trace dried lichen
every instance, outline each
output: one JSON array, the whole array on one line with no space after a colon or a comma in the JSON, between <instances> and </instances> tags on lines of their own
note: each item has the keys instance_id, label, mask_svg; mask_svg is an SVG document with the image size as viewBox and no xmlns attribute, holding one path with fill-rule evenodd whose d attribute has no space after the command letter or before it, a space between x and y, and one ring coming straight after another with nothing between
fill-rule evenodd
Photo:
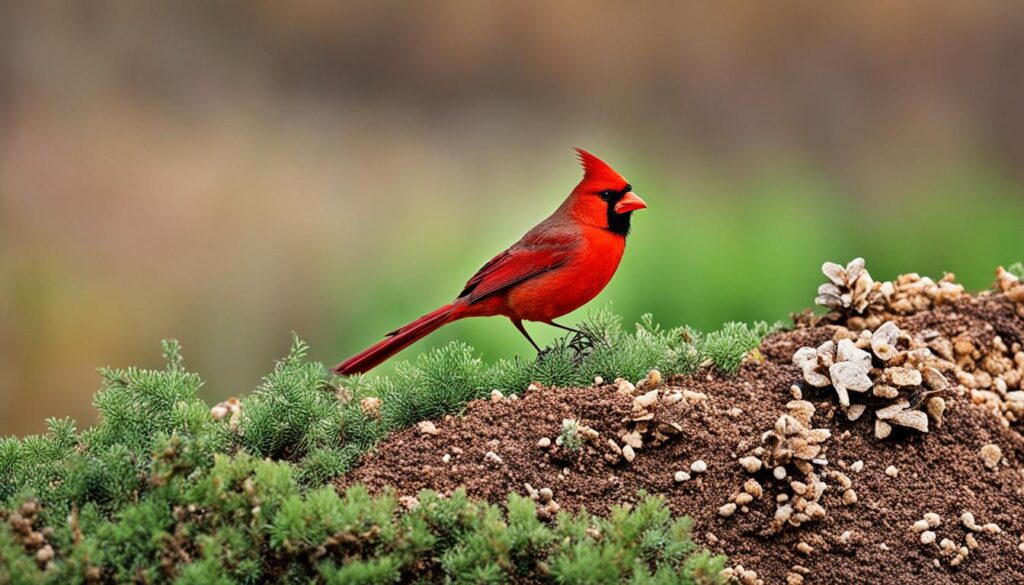
<instances>
[{"instance_id":1,"label":"dried lichen","mask_svg":"<svg viewBox=\"0 0 1024 585\"><path fill-rule=\"evenodd\" d=\"M832 433L826 428L813 428L812 419L816 409L812 403L802 400L794 400L787 403L787 412L779 417L774 426L761 435L761 443L738 461L748 474L766 476L762 480L782 487L775 496L776 510L764 533L775 534L790 526L794 527L824 518L827 513L821 498L828 488L823 478L836 475L827 469L828 461L825 454ZM744 485L742 490L733 494L730 500L718 510L721 516L732 516L737 510L746 513L751 502L765 493L762 483L752 477ZM839 492L856 495L850 490L849 480L843 476ZM845 496L844 503L851 497Z\"/></svg>"},{"instance_id":2,"label":"dried lichen","mask_svg":"<svg viewBox=\"0 0 1024 585\"><path fill-rule=\"evenodd\" d=\"M868 400L881 405L876 411L876 437L885 439L891 432L891 425L897 425L928 433L929 415L940 424L945 402L938 395L949 390L950 386L942 372L952 368L952 363L935 356L925 342L914 339L889 320L874 331L864 330L857 334L843 327L837 327L834 337L816 348L804 347L794 352L793 363L801 369L806 383L818 388L833 387L840 404L850 420L855 420L863 414ZM851 400L851 392L863 396L863 400L855 405Z\"/></svg>"},{"instance_id":3,"label":"dried lichen","mask_svg":"<svg viewBox=\"0 0 1024 585\"><path fill-rule=\"evenodd\" d=\"M865 263L864 259L858 257L849 262L845 267L832 262L823 263L822 271L831 281L819 286L816 303L838 311L851 311L862 314L878 293L870 274L864 269Z\"/></svg>"},{"instance_id":4,"label":"dried lichen","mask_svg":"<svg viewBox=\"0 0 1024 585\"><path fill-rule=\"evenodd\" d=\"M995 289L1001 293L1005 294L1009 301L1016 303L1024 303L1024 283L1018 275L1000 266L997 270L997 277L995 285Z\"/></svg>"},{"instance_id":5,"label":"dried lichen","mask_svg":"<svg viewBox=\"0 0 1024 585\"><path fill-rule=\"evenodd\" d=\"M660 372L653 370L635 387L639 390L653 388L633 398L631 414L622 420L623 427L617 432L618 440L609 437L602 445L605 459L610 463L614 464L625 460L628 464L635 459L637 450L657 447L681 433L683 428L679 423L666 418L665 409L685 399L691 401L699 401L702 395L698 393L677 392L663 393L655 387L663 381Z\"/></svg>"},{"instance_id":6,"label":"dried lichen","mask_svg":"<svg viewBox=\"0 0 1024 585\"><path fill-rule=\"evenodd\" d=\"M898 316L919 312L959 299L965 292L963 286L955 282L955 275L947 273L938 281L914 273L901 275L894 281L875 281L866 269L863 258L856 258L845 266L829 262L824 263L821 270L830 281L820 286L815 302L832 310L826 318L834 322L846 318L848 327L856 331L876 328L886 321Z\"/></svg>"}]
</instances>

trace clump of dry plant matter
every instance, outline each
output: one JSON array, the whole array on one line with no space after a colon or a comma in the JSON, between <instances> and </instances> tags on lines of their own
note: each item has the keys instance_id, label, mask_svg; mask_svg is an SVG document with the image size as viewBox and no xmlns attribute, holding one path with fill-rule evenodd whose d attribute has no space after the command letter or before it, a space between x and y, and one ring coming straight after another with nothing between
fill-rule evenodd
<instances>
[{"instance_id":1,"label":"clump of dry plant matter","mask_svg":"<svg viewBox=\"0 0 1024 585\"><path fill-rule=\"evenodd\" d=\"M901 275L894 281L875 281L866 269L863 258L856 258L844 267L828 261L822 265L822 272L830 281L819 287L815 302L832 310L824 319L832 321L846 320L848 327L853 330L875 329L893 318L922 311L957 300L965 294L963 286L955 282L955 275L947 273L938 281L913 273Z\"/></svg>"},{"instance_id":2,"label":"clump of dry plant matter","mask_svg":"<svg viewBox=\"0 0 1024 585\"><path fill-rule=\"evenodd\" d=\"M945 405L941 394L951 389L942 372L953 368L951 363L933 354L927 344L913 338L889 320L874 331L864 330L857 334L844 327L838 327L833 338L815 348L803 347L793 354L793 363L802 369L805 383L818 388L833 387L840 404L850 420L856 420L865 412L869 396L877 404L875 432L878 438L888 437L894 424L928 433L930 417L940 424ZM851 399L851 393L864 397L855 404Z\"/></svg>"},{"instance_id":3,"label":"clump of dry plant matter","mask_svg":"<svg viewBox=\"0 0 1024 585\"><path fill-rule=\"evenodd\" d=\"M864 268L865 264L864 259L859 257L854 259L844 267L836 263L826 262L822 267L822 271L830 281L819 287L816 303L830 308L837 311L851 311L857 313L863 313L875 298L879 295L879 291L870 275Z\"/></svg>"},{"instance_id":4,"label":"clump of dry plant matter","mask_svg":"<svg viewBox=\"0 0 1024 585\"><path fill-rule=\"evenodd\" d=\"M921 332L918 340L911 340L899 331L893 321L960 300L966 293L949 272L937 281L914 273L901 275L893 281L875 282L866 269L862 258L856 258L844 267L828 261L821 269L830 281L819 288L816 302L832 310L819 319L806 313L799 318L800 324L814 325L823 321L840 324L852 334L840 330L834 340L819 347L802 349L793 360L804 369L805 382L817 387L833 386L850 419L858 418L864 411L865 405L850 403L850 393L865 393L894 401L878 409L877 434L886 437L893 424L925 430L928 419L914 412L928 392L939 393L950 388L941 373L952 372L957 392L968 393L975 404L983 405L1008 425L1024 420L1024 347L1017 341L1007 343L998 335L979 338L968 333L946 336L934 331ZM1018 315L1024 318L1024 267L1015 265L1008 269L998 267L993 290L980 293L977 298L1001 294L1015 304ZM945 403L940 396L926 401L924 411L939 419ZM840 348L841 337L851 339L854 350L847 341Z\"/></svg>"},{"instance_id":5,"label":"clump of dry plant matter","mask_svg":"<svg viewBox=\"0 0 1024 585\"><path fill-rule=\"evenodd\" d=\"M761 435L760 444L737 461L746 472L754 476L747 480L740 491L734 492L727 503L717 510L720 516L729 517L738 512L747 513L751 502L767 494L777 505L772 518L763 534L775 534L789 527L796 527L823 519L827 513L822 497L829 488L825 480L831 479L843 505L854 505L857 501L857 494L852 488L852 482L843 472L830 470L826 452L832 436L827 428L813 428L812 419L816 410L814 405L804 400L793 400L786 404L787 412L778 418L774 426ZM778 486L777 490L765 489L772 485ZM769 491L777 492L773 497Z\"/></svg>"},{"instance_id":6,"label":"clump of dry plant matter","mask_svg":"<svg viewBox=\"0 0 1024 585\"><path fill-rule=\"evenodd\" d=\"M1000 266L997 270L997 277L995 285L995 289L999 292L1005 294L1010 301L1016 303L1024 303L1024 283L1019 276L1011 271L1009 271Z\"/></svg>"},{"instance_id":7,"label":"clump of dry plant matter","mask_svg":"<svg viewBox=\"0 0 1024 585\"><path fill-rule=\"evenodd\" d=\"M605 459L612 464L624 460L629 464L635 459L637 451L644 448L655 448L681 433L683 428L679 423L668 419L664 410L684 399L683 392L662 393L657 387L662 381L662 375L656 370L652 370L645 378L634 387L638 390L649 390L633 398L631 414L622 420L623 427L617 434L619 440L608 438L605 444ZM684 398L692 400L699 400L700 396L692 395ZM629 393L620 384L619 393Z\"/></svg>"}]
</instances>

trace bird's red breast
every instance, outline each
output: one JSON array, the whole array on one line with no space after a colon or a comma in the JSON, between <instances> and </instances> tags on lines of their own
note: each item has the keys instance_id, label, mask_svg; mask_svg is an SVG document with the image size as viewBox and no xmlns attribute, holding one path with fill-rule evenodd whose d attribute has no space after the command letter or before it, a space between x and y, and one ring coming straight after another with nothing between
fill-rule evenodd
<instances>
[{"instance_id":1,"label":"bird's red breast","mask_svg":"<svg viewBox=\"0 0 1024 585\"><path fill-rule=\"evenodd\" d=\"M632 211L646 207L645 203L631 191L629 183L600 159L581 149L577 149L584 169L584 177L554 213L527 233L521 240L483 266L467 283L457 303L459 316L505 315L516 320L550 321L580 307L601 292L617 270L623 254Z\"/></svg>"}]
</instances>

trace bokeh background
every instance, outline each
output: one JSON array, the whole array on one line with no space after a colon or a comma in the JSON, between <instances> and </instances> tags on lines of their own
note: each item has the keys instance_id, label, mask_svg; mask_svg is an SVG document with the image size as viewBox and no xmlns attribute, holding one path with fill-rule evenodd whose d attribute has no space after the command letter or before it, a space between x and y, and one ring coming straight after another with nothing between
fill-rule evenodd
<instances>
[{"instance_id":1,"label":"bokeh background","mask_svg":"<svg viewBox=\"0 0 1024 585\"><path fill-rule=\"evenodd\" d=\"M583 145L619 168L651 206L634 217L634 232L618 276L591 307L609 303L629 322L650 311L663 323L712 328L727 320L779 319L812 303L821 261L865 256L876 279L912 270L937 276L952 270L971 289L987 287L996 266L1024 258L1024 2L598 2L279 2L141 3L128 0L100 0L84 3L0 2L0 435L40 431L45 416L71 416L89 425L99 365L159 367L161 337L181 339L189 366L206 377L209 400L249 392L286 350L293 330L312 344L314 357L332 364L454 296L476 268L555 208L580 177L571 146ZM456 323L401 354L406 359L453 339L467 340L489 359L531 353L510 324L494 318ZM555 333L533 325L538 341L550 341Z\"/></svg>"}]
</instances>

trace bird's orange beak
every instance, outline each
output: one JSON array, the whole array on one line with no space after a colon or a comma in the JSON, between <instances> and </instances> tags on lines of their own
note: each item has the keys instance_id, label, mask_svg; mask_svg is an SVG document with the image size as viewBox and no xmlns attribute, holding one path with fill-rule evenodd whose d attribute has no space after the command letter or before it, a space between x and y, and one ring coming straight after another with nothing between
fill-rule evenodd
<instances>
[{"instance_id":1,"label":"bird's orange beak","mask_svg":"<svg viewBox=\"0 0 1024 585\"><path fill-rule=\"evenodd\" d=\"M638 196L632 192L628 192L614 205L614 211L619 214L637 210L647 208L646 203Z\"/></svg>"}]
</instances>

